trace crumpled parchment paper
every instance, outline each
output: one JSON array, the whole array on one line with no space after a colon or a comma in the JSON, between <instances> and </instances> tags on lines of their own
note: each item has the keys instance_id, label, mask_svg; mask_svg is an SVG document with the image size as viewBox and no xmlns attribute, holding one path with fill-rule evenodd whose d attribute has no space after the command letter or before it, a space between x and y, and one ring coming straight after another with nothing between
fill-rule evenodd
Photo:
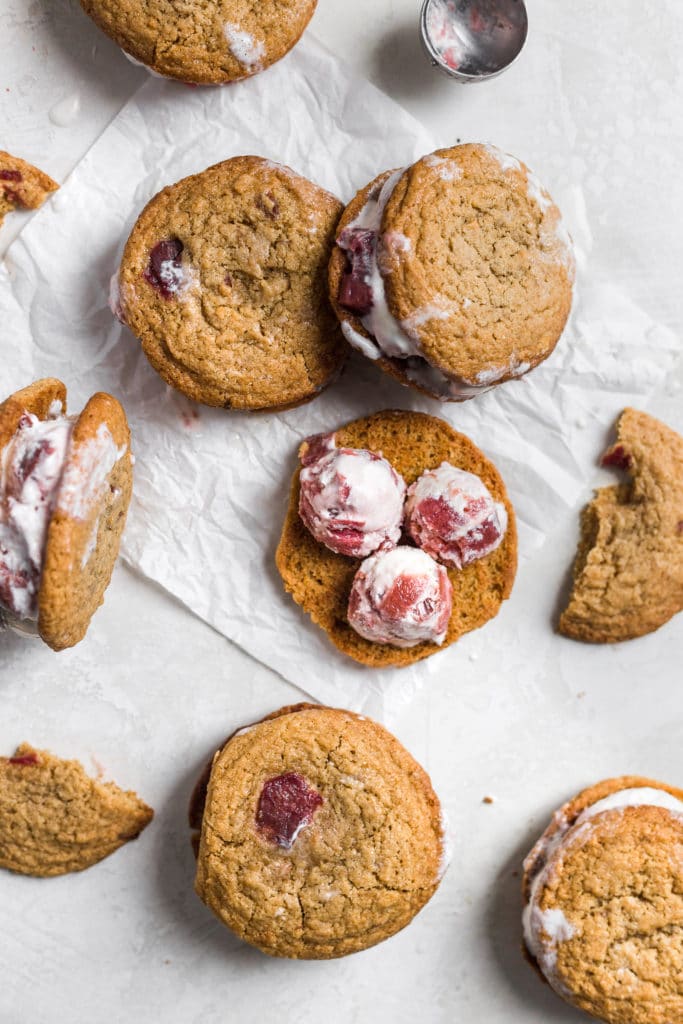
<instances>
[{"instance_id":1,"label":"crumpled parchment paper","mask_svg":"<svg viewBox=\"0 0 683 1024\"><path fill-rule=\"evenodd\" d=\"M519 518L522 560L574 512L595 477L595 460L606 439L606 430L626 403L642 404L671 368L677 354L677 340L615 286L592 282L588 257L591 243L580 194L566 193L565 214L577 247L578 273L575 303L570 323L553 357L530 375L465 404L445 406L400 387L354 353L341 379L310 405L280 414L242 414L195 406L166 386L149 366L132 334L113 319L107 304L108 285L125 238L143 204L163 186L229 156L252 152L285 163L347 200L381 170L407 164L435 146L427 131L407 113L308 37L285 60L255 79L223 89L192 89L150 77L86 155L59 194L24 230L0 271L2 394L49 373L65 379L73 409L99 388L121 397L130 419L136 456L135 489L121 554L131 566L172 593L220 632L320 701L361 708L370 701L403 702L418 683L456 654L453 647L409 669L372 671L340 655L285 593L273 562L300 439L386 407L418 409L442 416L470 436L499 465ZM496 645L496 620L486 626L488 646ZM533 154L517 153L533 165Z\"/></svg>"}]
</instances>

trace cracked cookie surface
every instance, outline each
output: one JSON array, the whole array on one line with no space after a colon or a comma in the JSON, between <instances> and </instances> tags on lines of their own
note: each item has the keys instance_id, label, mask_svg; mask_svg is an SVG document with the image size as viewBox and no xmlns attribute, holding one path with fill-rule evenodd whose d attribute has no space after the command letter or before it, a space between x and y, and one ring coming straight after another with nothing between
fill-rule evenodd
<instances>
[{"instance_id":1,"label":"cracked cookie surface","mask_svg":"<svg viewBox=\"0 0 683 1024\"><path fill-rule=\"evenodd\" d=\"M82 7L98 26L133 58L159 74L192 83L217 84L240 80L261 71L281 58L296 44L314 13L317 0L226 0L190 0L182 4L167 0L81 0Z\"/></svg>"},{"instance_id":2,"label":"cracked cookie surface","mask_svg":"<svg viewBox=\"0 0 683 1024\"><path fill-rule=\"evenodd\" d=\"M594 499L582 512L580 541L573 572L573 587L567 607L560 617L559 628L564 635L579 640L600 643L631 639L656 630L683 608L683 437L648 414L627 408L618 419L616 443L603 456L602 465L625 471L631 477L627 482L599 489Z\"/></svg>"},{"instance_id":3,"label":"cracked cookie surface","mask_svg":"<svg viewBox=\"0 0 683 1024\"><path fill-rule=\"evenodd\" d=\"M191 398L208 405L248 410L283 408L310 400L335 378L348 353L327 297L326 268L341 205L332 195L285 167L255 156L230 159L164 189L142 211L126 245L118 276L120 315L140 341L148 360L166 382Z\"/></svg>"},{"instance_id":4,"label":"cracked cookie surface","mask_svg":"<svg viewBox=\"0 0 683 1024\"><path fill-rule=\"evenodd\" d=\"M683 790L633 775L601 782L581 793L555 813L551 824L525 861L524 894L526 903L533 899L536 954L529 957L557 993L574 1005L608 1024L681 1024L683 1020L683 801L679 811L646 803L653 796L675 807L683 798ZM613 805L625 790L636 801L640 790L644 793L642 804ZM604 809L590 818L590 812L602 801Z\"/></svg>"},{"instance_id":5,"label":"cracked cookie surface","mask_svg":"<svg viewBox=\"0 0 683 1024\"><path fill-rule=\"evenodd\" d=\"M89 777L79 762L59 759L47 751L36 750L24 742L11 758L0 758L0 867L21 873L42 877L54 876L85 869L108 856L127 842L137 837L152 819L154 813L135 793L123 791L112 782L103 783Z\"/></svg>"},{"instance_id":6,"label":"cracked cookie surface","mask_svg":"<svg viewBox=\"0 0 683 1024\"><path fill-rule=\"evenodd\" d=\"M202 826L195 889L210 909L241 938L273 956L309 959L336 958L369 947L402 929L432 896L439 883L445 850L440 805L426 773L390 733L377 723L346 711L310 705L299 705L282 709L263 721L234 734L214 758L205 797L201 779L190 820ZM274 840L273 829L262 824L264 786L273 779L299 778L295 792L306 794L293 840L291 827L284 839ZM284 810L292 812L291 799Z\"/></svg>"}]
</instances>

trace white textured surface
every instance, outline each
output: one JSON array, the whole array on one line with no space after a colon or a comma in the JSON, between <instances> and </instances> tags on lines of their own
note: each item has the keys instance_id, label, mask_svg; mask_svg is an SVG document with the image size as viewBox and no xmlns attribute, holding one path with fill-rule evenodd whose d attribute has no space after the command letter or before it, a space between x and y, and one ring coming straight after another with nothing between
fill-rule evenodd
<instances>
[{"instance_id":1,"label":"white textured surface","mask_svg":"<svg viewBox=\"0 0 683 1024\"><path fill-rule=\"evenodd\" d=\"M382 698L383 714L408 698L439 665L458 662L453 648L415 667L369 671L333 649L324 633L286 596L273 562L300 440L381 408L404 408L435 412L469 435L499 466L518 515L521 561L551 536L594 475L594 458L603 443L605 428L626 404L643 403L670 370L679 351L676 335L634 304L625 290L592 278L592 246L576 227L580 265L571 320L554 354L532 374L464 405L440 404L402 387L357 356L319 400L276 415L256 415L198 407L165 385L152 370L132 334L110 316L106 288L124 241L142 205L166 183L244 151L283 161L341 196L351 196L378 171L434 148L434 137L395 103L355 77L309 36L284 60L259 77L224 89L193 89L150 78L80 162L62 192L63 208L48 204L18 238L8 255L10 281L0 280L0 313L15 300L26 313L23 345L18 336L4 367L8 390L58 369L69 383L70 402L84 402L96 387L123 400L131 427L136 463L134 494L121 550L124 560L173 594L224 635L320 701L363 709L369 696ZM598 414L580 427L574 416L587 399ZM196 290L184 294L188 315L201 316ZM491 644L499 643L495 628L487 627ZM77 255L70 252L73 238L80 239Z\"/></svg>"},{"instance_id":2,"label":"white textured surface","mask_svg":"<svg viewBox=\"0 0 683 1024\"><path fill-rule=\"evenodd\" d=\"M191 892L192 863L184 820L187 797L205 753L233 727L298 696L295 689L231 645L163 594L121 566L86 642L59 657L29 640L0 636L0 748L5 752L24 738L66 756L95 757L120 784L135 787L157 810L157 818L140 840L83 875L47 881L0 876L0 947L3 959L0 1020L24 1016L37 1024L163 1021L174 1024L283 1019L340 1022L471 1019L487 1024L579 1024L583 1017L565 1006L526 968L519 951L519 863L555 807L582 786L607 775L631 772L680 781L679 666L683 657L683 621L677 619L652 636L617 647L584 647L552 635L551 621L576 539L576 513L566 512L550 545L524 564L511 601L495 623L495 648L484 631L461 642L452 661L440 662L409 704L385 721L430 769L454 829L453 863L436 898L408 930L373 951L326 965L267 961L226 934ZM512 70L490 84L462 88L431 72L421 55L416 32L417 5L408 0L322 4L313 23L317 36L412 111L444 144L456 137L489 137L503 148L527 157L542 181L560 184L556 197L594 245L591 276L615 281L655 318L662 319L680 335L681 190L681 13L676 2L624 2L609 15L598 1L581 0L563 13L554 5L530 2L531 30L527 49ZM80 14L75 3L13 0L0 13L2 146L40 162L58 178L74 163L121 102L144 78ZM680 368L650 407L681 431ZM50 126L45 110L76 92L82 97L79 116L70 128ZM568 411L578 426L606 422L587 391L584 407ZM0 335L0 355L13 338L10 310ZM615 348L629 324L604 326ZM87 56L95 44L106 58L97 66ZM35 81L18 85L29 67ZM539 487L527 501L546 500Z\"/></svg>"}]
</instances>

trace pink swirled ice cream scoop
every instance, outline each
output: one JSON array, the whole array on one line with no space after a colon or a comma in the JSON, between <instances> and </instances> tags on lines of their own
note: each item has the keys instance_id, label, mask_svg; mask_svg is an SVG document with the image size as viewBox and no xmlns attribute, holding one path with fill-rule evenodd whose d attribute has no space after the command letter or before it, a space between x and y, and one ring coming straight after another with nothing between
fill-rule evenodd
<instances>
[{"instance_id":1,"label":"pink swirled ice cream scoop","mask_svg":"<svg viewBox=\"0 0 683 1024\"><path fill-rule=\"evenodd\" d=\"M396 546L400 537L406 488L404 480L380 454L362 449L335 447L335 434L312 437L301 448L301 458L299 515L313 537L334 552L356 558L363 558L380 549Z\"/></svg>"},{"instance_id":2,"label":"pink swirled ice cream scoop","mask_svg":"<svg viewBox=\"0 0 683 1024\"><path fill-rule=\"evenodd\" d=\"M348 622L357 633L370 641L405 648L427 641L441 645L445 639L452 609L452 588L446 569L422 550L407 546L400 546L391 550L377 553L364 561L356 573L349 596Z\"/></svg>"},{"instance_id":3,"label":"pink swirled ice cream scoop","mask_svg":"<svg viewBox=\"0 0 683 1024\"><path fill-rule=\"evenodd\" d=\"M478 476L443 462L438 468L426 471L408 489L405 507L405 528L417 545L433 557L448 566L460 569L494 551L501 543L507 527L507 512L504 505L495 501L485 484Z\"/></svg>"}]
</instances>

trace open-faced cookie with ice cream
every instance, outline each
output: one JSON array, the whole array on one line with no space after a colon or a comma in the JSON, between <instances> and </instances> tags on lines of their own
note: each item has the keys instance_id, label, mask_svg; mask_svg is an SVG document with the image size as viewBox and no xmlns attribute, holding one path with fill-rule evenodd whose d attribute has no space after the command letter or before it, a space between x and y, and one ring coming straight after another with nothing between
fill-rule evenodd
<instances>
[{"instance_id":1,"label":"open-faced cookie with ice cream","mask_svg":"<svg viewBox=\"0 0 683 1024\"><path fill-rule=\"evenodd\" d=\"M72 646L82 639L111 579L132 489L132 457L130 449L130 434L124 410L116 399L105 393L94 394L78 416L66 416L66 388L61 381L49 378L35 382L0 403L0 621L22 632L37 634L56 651Z\"/></svg>"},{"instance_id":2,"label":"open-faced cookie with ice cream","mask_svg":"<svg viewBox=\"0 0 683 1024\"><path fill-rule=\"evenodd\" d=\"M139 0L81 0L82 7L101 29L120 46L129 57L159 75L197 84L224 84L247 78L265 69L283 57L299 40L315 11L317 0L219 0L189 0L181 5L170 0Z\"/></svg>"},{"instance_id":3,"label":"open-faced cookie with ice cream","mask_svg":"<svg viewBox=\"0 0 683 1024\"><path fill-rule=\"evenodd\" d=\"M437 151L407 168L384 172L356 195L341 217L329 269L330 296L347 341L395 378L443 401L463 401L528 372L549 356L563 331L571 306L574 266L570 240L558 209L535 176L522 162L489 145L470 144Z\"/></svg>"},{"instance_id":4,"label":"open-faced cookie with ice cream","mask_svg":"<svg viewBox=\"0 0 683 1024\"><path fill-rule=\"evenodd\" d=\"M331 433L307 439L300 447L301 466L293 480L288 509L275 559L286 590L341 651L358 661L374 667L407 665L426 657L493 618L511 591L517 565L517 539L514 513L500 474L473 442L436 417L414 412L386 411L353 422Z\"/></svg>"},{"instance_id":5,"label":"open-faced cookie with ice cream","mask_svg":"<svg viewBox=\"0 0 683 1024\"><path fill-rule=\"evenodd\" d=\"M358 952L392 936L407 925L435 893L447 865L448 849L440 803L426 772L388 731L372 720L344 710L301 703L278 710L265 719L235 732L214 756L195 789L190 808L190 826L199 832L196 892L217 917L243 939L270 955L300 959L328 959Z\"/></svg>"},{"instance_id":6,"label":"open-faced cookie with ice cream","mask_svg":"<svg viewBox=\"0 0 683 1024\"><path fill-rule=\"evenodd\" d=\"M311 400L336 377L348 353L326 293L326 269L342 204L328 192L283 166L258 157L244 156L227 160L160 191L142 211L126 244L120 267L112 282L111 306L116 315L140 340L147 359L165 382L194 400L211 406L250 410L284 408Z\"/></svg>"},{"instance_id":7,"label":"open-faced cookie with ice cream","mask_svg":"<svg viewBox=\"0 0 683 1024\"><path fill-rule=\"evenodd\" d=\"M683 1014L683 790L635 775L606 780L585 790L554 813L552 821L525 860L523 932L527 956L558 995L607 1024L682 1024Z\"/></svg>"}]
</instances>

